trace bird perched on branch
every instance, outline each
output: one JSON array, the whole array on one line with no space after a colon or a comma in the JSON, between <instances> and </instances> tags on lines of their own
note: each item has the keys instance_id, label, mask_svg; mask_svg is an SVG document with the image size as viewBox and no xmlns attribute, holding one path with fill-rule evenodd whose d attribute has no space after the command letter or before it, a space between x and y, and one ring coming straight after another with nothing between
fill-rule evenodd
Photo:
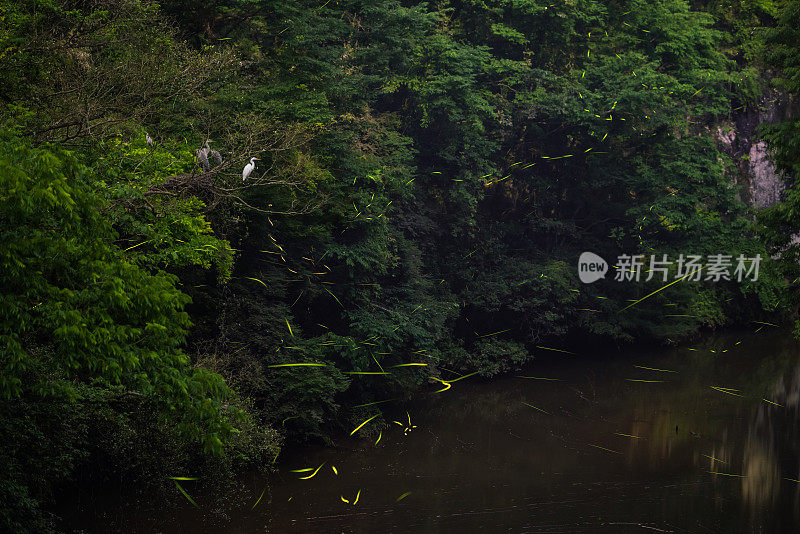
<instances>
[{"instance_id":1,"label":"bird perched on branch","mask_svg":"<svg viewBox=\"0 0 800 534\"><path fill-rule=\"evenodd\" d=\"M214 162L215 166L218 166L222 165L223 161L220 152L216 150L212 149L211 149L208 155L209 155L212 161Z\"/></svg>"},{"instance_id":2,"label":"bird perched on branch","mask_svg":"<svg viewBox=\"0 0 800 534\"><path fill-rule=\"evenodd\" d=\"M253 157L250 159L250 163L245 166L242 173L242 178L243 182L245 181L248 176L252 173L255 168L255 161L259 160L261 158Z\"/></svg>"},{"instance_id":3,"label":"bird perched on branch","mask_svg":"<svg viewBox=\"0 0 800 534\"><path fill-rule=\"evenodd\" d=\"M147 145L151 148L153 147L154 143L153 139L150 137L148 133L146 133L146 141Z\"/></svg>"},{"instance_id":4,"label":"bird perched on branch","mask_svg":"<svg viewBox=\"0 0 800 534\"><path fill-rule=\"evenodd\" d=\"M197 149L195 150L197 157L197 162L203 170L205 173L210 169L210 165L208 160L207 153L206 149Z\"/></svg>"},{"instance_id":5,"label":"bird perched on branch","mask_svg":"<svg viewBox=\"0 0 800 534\"><path fill-rule=\"evenodd\" d=\"M220 152L211 148L210 144L213 140L207 139L205 143L205 146L200 149L196 150L198 163L203 169L205 173L210 169L209 156L216 166L221 166L223 161Z\"/></svg>"}]
</instances>

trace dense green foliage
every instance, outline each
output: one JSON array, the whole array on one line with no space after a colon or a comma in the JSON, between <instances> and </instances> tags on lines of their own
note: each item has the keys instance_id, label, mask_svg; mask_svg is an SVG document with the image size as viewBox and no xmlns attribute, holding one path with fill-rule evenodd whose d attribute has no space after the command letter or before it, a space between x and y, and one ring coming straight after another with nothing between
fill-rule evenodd
<instances>
[{"instance_id":1,"label":"dense green foliage","mask_svg":"<svg viewBox=\"0 0 800 534\"><path fill-rule=\"evenodd\" d=\"M781 305L786 267L767 262L757 283L684 283L626 309L664 282L580 284L575 267L580 252L590 250L613 262L620 254L768 254L732 184L734 167L712 138L713 125L757 104L765 86L755 28L774 25L777 8L770 2L688 4L685 0L600 0L461 2L219 0L215 3L28 0L0 2L0 159L2 247L0 330L4 346L0 390L8 400L5 429L25 443L47 435L37 466L25 466L24 448L15 449L3 467L6 509L18 528L37 514L36 501L101 455L112 459L102 469L123 471L132 454L122 443L98 440L92 428L105 426L150 443L168 425L175 454L138 478L162 478L196 456L195 442L225 457L267 465L280 440L323 440L377 412L362 404L409 395L431 381L476 372L487 377L516 368L545 346L573 348L585 343L674 340ZM783 70L786 90L797 92L796 1L784 9L770 35L773 64ZM797 123L787 123L770 133L783 167L797 171ZM203 173L194 152L209 138L224 162ZM152 416L122 418L121 398ZM242 182L240 171L251 157L260 157L254 174ZM780 204L777 218L795 217L791 204ZM46 415L65 412L69 429Z\"/></svg>"},{"instance_id":2,"label":"dense green foliage","mask_svg":"<svg viewBox=\"0 0 800 534\"><path fill-rule=\"evenodd\" d=\"M190 369L180 348L190 322L183 308L189 299L175 288L176 277L162 272L152 274L126 261L119 249L113 245L115 235L108 220L102 215L104 207L86 180L86 171L67 153L43 149L28 149L13 140L0 145L3 196L0 208L4 230L2 305L4 368L0 390L6 400L30 392L42 396L75 396L72 380L78 378L111 388L119 386L164 400L186 418L185 426L212 424L209 429L189 429L198 434L211 431L209 446L222 445L215 433L227 434L231 428L222 427L214 417L227 394L221 378L201 368Z\"/></svg>"},{"instance_id":3,"label":"dense green foliage","mask_svg":"<svg viewBox=\"0 0 800 534\"><path fill-rule=\"evenodd\" d=\"M778 124L763 125L762 132L773 154L776 165L783 173L790 185L782 201L758 214L761 230L770 252L783 259L779 264L782 276L792 283L787 298L795 310L800 302L800 294L797 289L800 275L800 245L796 238L800 225L800 192L797 187L800 176L800 120L796 113ZM766 32L765 45L765 58L770 66L778 70L778 74L772 81L777 88L793 95L800 93L800 2L788 1L779 12L777 25ZM800 323L796 321L796 333L800 336Z\"/></svg>"}]
</instances>

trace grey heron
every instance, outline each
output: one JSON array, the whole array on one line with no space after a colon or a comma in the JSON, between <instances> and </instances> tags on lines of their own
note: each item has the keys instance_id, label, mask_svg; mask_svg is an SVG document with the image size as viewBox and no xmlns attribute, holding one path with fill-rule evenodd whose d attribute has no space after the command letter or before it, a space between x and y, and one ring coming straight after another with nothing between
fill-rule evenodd
<instances>
[{"instance_id":1,"label":"grey heron","mask_svg":"<svg viewBox=\"0 0 800 534\"><path fill-rule=\"evenodd\" d=\"M222 165L222 157L220 153L210 147L210 142L214 142L211 140L206 138L205 146L200 149L205 159L207 165L210 167L210 164L208 164L209 156L214 163L216 167ZM206 171L209 168L204 167Z\"/></svg>"},{"instance_id":2,"label":"grey heron","mask_svg":"<svg viewBox=\"0 0 800 534\"><path fill-rule=\"evenodd\" d=\"M216 166L222 165L222 157L219 151L210 148L209 143L212 140L206 140L206 145L205 147L207 156L210 156Z\"/></svg>"},{"instance_id":3,"label":"grey heron","mask_svg":"<svg viewBox=\"0 0 800 534\"><path fill-rule=\"evenodd\" d=\"M197 162L205 172L209 171L210 166L205 149L196 149L197 158Z\"/></svg>"}]
</instances>

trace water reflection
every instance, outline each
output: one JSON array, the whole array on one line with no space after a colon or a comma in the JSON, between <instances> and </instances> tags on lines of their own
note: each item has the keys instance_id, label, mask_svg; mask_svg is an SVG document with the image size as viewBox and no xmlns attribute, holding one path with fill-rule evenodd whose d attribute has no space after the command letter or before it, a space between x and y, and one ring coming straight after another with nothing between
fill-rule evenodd
<instances>
[{"instance_id":1,"label":"water reflection","mask_svg":"<svg viewBox=\"0 0 800 534\"><path fill-rule=\"evenodd\" d=\"M763 522L768 520L773 527L796 531L800 514L800 502L798 498L798 454L797 428L798 406L800 399L800 365L796 365L792 372L775 380L766 399L780 405L762 402L751 416L742 458L742 472L747 478L742 478L742 499L751 509L754 516ZM776 507L788 517L778 524L774 522Z\"/></svg>"},{"instance_id":2,"label":"water reflection","mask_svg":"<svg viewBox=\"0 0 800 534\"><path fill-rule=\"evenodd\" d=\"M737 531L746 528L753 532L797 532L800 527L800 486L798 474L798 405L800 401L800 369L794 342L778 343L767 346L751 343L722 357L709 347L723 347L728 339L716 339L689 357L691 377L660 391L649 389L637 394L629 433L649 437L631 442L626 455L628 467L643 470L642 457L651 471L665 465L679 465L688 453L698 471L708 473L713 483L713 503L718 514L731 509L731 499L738 497L747 526L739 525ZM749 349L755 346L775 351L769 359L753 358ZM683 356L680 350L671 360ZM719 390L708 387L716 383Z\"/></svg>"},{"instance_id":3,"label":"water reflection","mask_svg":"<svg viewBox=\"0 0 800 534\"><path fill-rule=\"evenodd\" d=\"M566 356L536 362L521 375L548 376L562 381L541 381L510 377L488 382L465 379L446 392L384 410L388 419L405 420L407 410L418 428L407 434L396 424L384 429L382 443L343 438L338 448L300 451L285 456L283 467L271 479L264 507L250 512L249 504L231 509L223 526L182 503L160 517L125 516L125 531L212 532L485 532L797 532L800 528L800 482L800 462L799 424L800 368L796 344L787 333L772 330L755 335L718 334L690 347L643 352L635 351L594 359ZM291 468L326 465L313 480L299 480ZM254 501L266 481L251 480ZM349 500L361 490L357 506L342 502L341 495Z\"/></svg>"}]
</instances>

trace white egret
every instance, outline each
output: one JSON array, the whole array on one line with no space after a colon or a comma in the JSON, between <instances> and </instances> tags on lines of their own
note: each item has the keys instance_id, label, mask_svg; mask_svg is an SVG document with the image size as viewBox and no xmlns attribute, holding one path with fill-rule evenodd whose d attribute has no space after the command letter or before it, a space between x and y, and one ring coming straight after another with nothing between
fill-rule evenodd
<instances>
[{"instance_id":1,"label":"white egret","mask_svg":"<svg viewBox=\"0 0 800 534\"><path fill-rule=\"evenodd\" d=\"M245 181L248 176L252 173L255 168L255 161L259 160L261 158L254 157L250 159L250 163L245 166L243 170L242 175L243 182Z\"/></svg>"}]
</instances>

